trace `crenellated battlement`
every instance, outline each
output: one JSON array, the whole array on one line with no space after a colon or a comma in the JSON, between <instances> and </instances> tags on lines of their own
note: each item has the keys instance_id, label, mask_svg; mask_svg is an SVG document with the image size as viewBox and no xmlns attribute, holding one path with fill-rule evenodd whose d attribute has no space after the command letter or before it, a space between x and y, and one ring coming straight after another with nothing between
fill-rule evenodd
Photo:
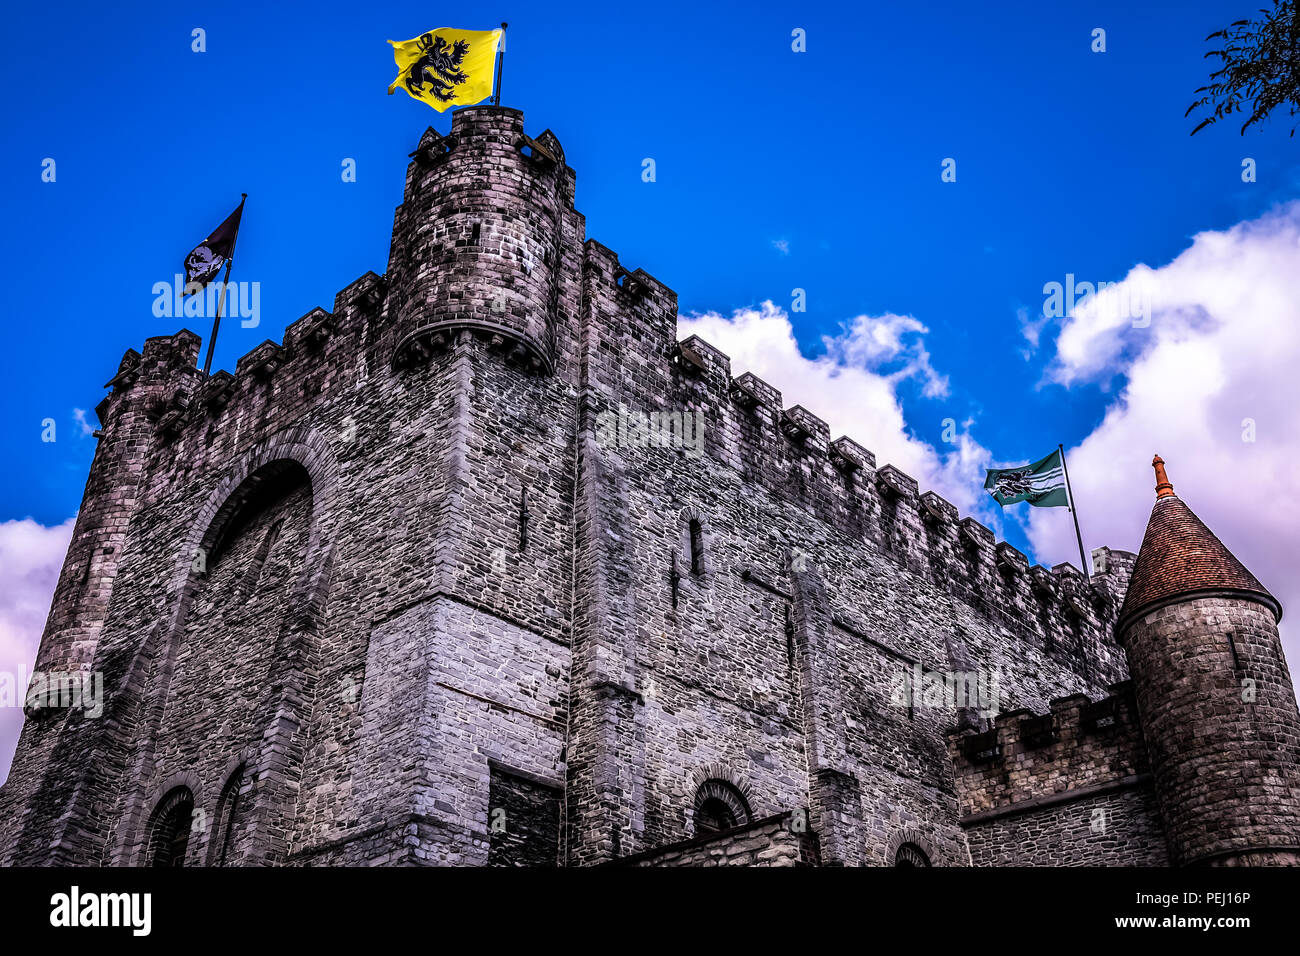
<instances>
[{"instance_id":1,"label":"crenellated battlement","mask_svg":"<svg viewBox=\"0 0 1300 956\"><path fill-rule=\"evenodd\" d=\"M974 517L960 517L955 507L933 491L921 491L917 480L892 464L877 465L874 454L846 436L833 439L826 423L810 410L799 405L784 407L781 392L748 371L733 375L729 356L696 334L678 342L669 357L679 387L668 387L668 406L693 407L716 436L705 445L750 480L785 493L792 489L825 519L874 543L908 568L927 577L985 611L1034 631L1046 647L1092 661L1099 676L1123 677L1122 656L1111 632L1134 556L1126 552L1098 548L1098 570L1089 578L1068 562L1051 569L1030 565L1026 557Z\"/></svg>"},{"instance_id":2,"label":"crenellated battlement","mask_svg":"<svg viewBox=\"0 0 1300 956\"><path fill-rule=\"evenodd\" d=\"M1030 565L1025 556L973 517L959 517L957 509L934 491L921 492L917 481L891 464L877 465L874 454L847 437L831 438L827 424L803 406L782 407L780 392L750 373L731 376L728 356L694 335L663 361L728 404L727 413L756 421L758 428L734 430L747 475L761 483L786 485L781 476L797 465L806 478L805 496L829 521L852 529L908 567L996 617L1002 617L1032 631L1047 649L1092 659L1104 675L1121 660L1109 630L1123 595L1124 569L1131 566L1131 555L1107 549L1108 566L1087 580L1068 562L1049 569ZM190 430L241 417L251 406L254 419L262 416L270 388L282 403L291 394L301 406L346 381L356 381L366 364L366 325L377 320L386 280L370 272L338 293L335 313L316 307L286 328L283 345L267 339L238 359L234 375L221 371L205 380L187 361L198 352L198 338L189 333L149 340L143 357L128 351L110 385L116 396L133 387L146 363L165 376L171 387L154 399L153 417L160 438L170 444ZM660 285L647 277L642 279L647 295L663 296ZM180 336L189 344L178 353Z\"/></svg>"},{"instance_id":3,"label":"crenellated battlement","mask_svg":"<svg viewBox=\"0 0 1300 956\"><path fill-rule=\"evenodd\" d=\"M1094 792L1107 786L1140 781L1149 771L1144 740L1131 682L1125 681L1111 686L1111 695L1094 701L1082 693L1053 700L1047 713L1037 714L1027 708L1000 713L986 730L949 733L948 746L955 773L960 813L967 818L1017 806L1027 807L1072 792Z\"/></svg>"},{"instance_id":4,"label":"crenellated battlement","mask_svg":"<svg viewBox=\"0 0 1300 956\"><path fill-rule=\"evenodd\" d=\"M1190 840L1202 831L1233 854L1258 842L1232 835L1219 806L1230 782L1272 761L1276 740L1294 740L1294 696L1263 604L1164 605L1126 627L1124 655L1112 631L1131 576L1151 595L1150 558L1098 547L1091 577L1067 563L1045 569L906 472L844 435L696 334L679 340L675 291L592 238L573 202L576 177L555 134L527 135L520 111L483 106L455 111L447 135L427 130L411 154L384 275L369 271L212 376L199 372L200 338L185 328L125 351L97 409L103 427L37 659L38 669L109 675L106 720L34 706L0 802L0 864L154 864L183 851L186 865L453 863L512 866L664 860L654 848L692 846L755 863L779 855L783 822L797 820L823 864L1165 863L1164 819ZM215 825L192 829L179 815L186 805ZM1270 846L1294 847L1293 831L1274 828ZM1277 788L1257 772L1248 799ZM184 851L159 833L192 833ZM1249 760L1212 744L1227 735ZM491 823L502 806L512 821L503 833ZM1205 658L1177 667L1189 646Z\"/></svg>"},{"instance_id":5,"label":"crenellated battlement","mask_svg":"<svg viewBox=\"0 0 1300 956\"><path fill-rule=\"evenodd\" d=\"M39 653L37 668L111 675L107 720L34 707L0 801L0 864L147 864L228 860L232 865L433 863L582 865L664 858L654 848L731 845L769 858L782 821L798 820L824 865L1166 863L1166 830L1194 852L1248 860L1261 832L1279 857L1293 858L1295 814L1256 820L1256 800L1287 810L1269 761L1295 737L1295 708L1270 604L1216 597L1176 601L1152 579L1199 526L1164 484L1141 555L1097 547L1091 576L1065 562L1046 569L905 471L844 435L696 334L680 340L676 293L592 238L573 202L575 177L553 132L529 137L519 111L479 106L454 112L448 135L427 130L411 154L384 275L369 271L212 376L199 372L200 337L185 329L125 351L97 408L103 428ZM1122 652L1112 631L1132 576L1134 597ZM1252 780L1235 823L1221 808L1243 773ZM1194 560L1222 546L1200 527ZM1225 552L1219 570L1253 581ZM187 830L182 807L215 825ZM499 807L509 808L507 833L490 824ZM160 833L193 833L184 851Z\"/></svg>"},{"instance_id":6,"label":"crenellated battlement","mask_svg":"<svg viewBox=\"0 0 1300 956\"><path fill-rule=\"evenodd\" d=\"M298 398L310 400L326 391L330 382L364 377L387 290L386 279L369 271L336 294L333 312L318 306L287 326L282 343L266 339L236 359L234 374L221 369L206 378L195 366L200 349L200 337L188 330L147 340L142 354L128 349L115 376L104 385L111 390L96 409L105 425L128 396L142 396L148 383L147 416L163 443L172 443L197 427L220 427L224 415L236 417L251 404L265 405L268 387L279 399L291 394L297 397L266 422L269 432L288 423L304 411Z\"/></svg>"},{"instance_id":7,"label":"crenellated battlement","mask_svg":"<svg viewBox=\"0 0 1300 956\"><path fill-rule=\"evenodd\" d=\"M530 138L518 111L483 107L456 111L448 136L428 129L411 155L403 204L397 211L387 274L368 272L337 293L332 310L317 306L287 326L282 342L265 340L239 357L233 370L205 378L194 368L199 338L188 331L149 340L143 353L127 352L101 406L101 419L148 379L147 417L161 448L174 457L214 444L227 455L258 441L377 376L415 382L429 363L469 334L478 347L526 377L581 383L609 403L691 410L702 417L705 452L741 477L803 504L818 519L878 548L901 566L991 617L1033 634L1044 649L1100 678L1123 676L1122 660L1110 632L1130 566L1121 553L1099 548L1111 561L1089 580L1066 564L1051 570L1030 566L1025 556L906 473L845 436L835 437L814 409L785 405L780 391L750 372L734 373L729 356L696 334L678 342L676 292L643 269L627 270L614 251L585 235L585 220L572 206L574 175L553 132Z\"/></svg>"},{"instance_id":8,"label":"crenellated battlement","mask_svg":"<svg viewBox=\"0 0 1300 956\"><path fill-rule=\"evenodd\" d=\"M660 316L650 315L627 331L645 337L647 346L619 354L625 373L614 381L607 400L642 407L693 412L703 424L704 446L711 459L732 468L742 480L764 486L777 497L798 500L815 516L855 538L872 542L904 567L992 617L1004 621L1013 632L1031 631L1042 646L1084 673L1104 682L1124 677L1123 657L1110 632L1123 581L1114 571L1102 571L1088 580L1067 563L1052 569L1030 566L1027 558L975 518L959 516L957 509L933 491L922 492L916 479L891 464L878 465L873 453L847 437L833 438L826 422L805 406L785 406L780 391L750 372L735 372L727 354L697 334L674 343L661 354L652 347ZM763 572L769 577L785 574L774 565ZM631 462L628 450L619 449L620 459Z\"/></svg>"},{"instance_id":9,"label":"crenellated battlement","mask_svg":"<svg viewBox=\"0 0 1300 956\"><path fill-rule=\"evenodd\" d=\"M121 415L124 407L123 397L129 392L144 404L146 414L156 421L175 407L184 405L203 380L203 375L195 366L201 342L196 334L184 328L173 335L157 336L147 339L141 353L129 348L124 354L117 373L103 386L112 390L95 408L105 429L111 428L113 420Z\"/></svg>"}]
</instances>

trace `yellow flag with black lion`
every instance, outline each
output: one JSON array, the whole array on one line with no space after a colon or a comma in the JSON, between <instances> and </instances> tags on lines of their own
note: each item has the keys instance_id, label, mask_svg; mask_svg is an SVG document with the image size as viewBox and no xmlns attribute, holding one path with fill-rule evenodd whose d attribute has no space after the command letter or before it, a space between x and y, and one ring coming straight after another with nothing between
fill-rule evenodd
<instances>
[{"instance_id":1,"label":"yellow flag with black lion","mask_svg":"<svg viewBox=\"0 0 1300 956\"><path fill-rule=\"evenodd\" d=\"M504 30L474 31L439 27L409 41L390 41L400 74L388 88L390 96L399 86L412 97L441 112L451 106L475 104L492 95L497 54Z\"/></svg>"}]
</instances>

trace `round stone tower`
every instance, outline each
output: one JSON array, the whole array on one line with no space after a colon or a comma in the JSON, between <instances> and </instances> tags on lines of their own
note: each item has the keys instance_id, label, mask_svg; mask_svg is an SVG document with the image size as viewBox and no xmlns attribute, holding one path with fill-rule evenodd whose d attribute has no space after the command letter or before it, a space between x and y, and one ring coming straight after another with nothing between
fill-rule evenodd
<instances>
[{"instance_id":1,"label":"round stone tower","mask_svg":"<svg viewBox=\"0 0 1300 956\"><path fill-rule=\"evenodd\" d=\"M1276 626L1282 612L1279 603L1175 494L1159 455L1155 457L1156 499L1117 624L1117 636L1127 654L1150 759L1157 798L1173 862L1182 865L1300 865L1300 716Z\"/></svg>"},{"instance_id":2,"label":"round stone tower","mask_svg":"<svg viewBox=\"0 0 1300 956\"><path fill-rule=\"evenodd\" d=\"M454 111L450 135L442 136L429 128L411 158L402 206L398 208L389 268L389 319L397 333L393 361L400 366L415 363L459 330L470 329L536 371L549 371L555 363L559 267L565 210L572 208L574 180L557 139L548 130L537 141L525 136L521 111L493 106L477 106Z\"/></svg>"}]
</instances>

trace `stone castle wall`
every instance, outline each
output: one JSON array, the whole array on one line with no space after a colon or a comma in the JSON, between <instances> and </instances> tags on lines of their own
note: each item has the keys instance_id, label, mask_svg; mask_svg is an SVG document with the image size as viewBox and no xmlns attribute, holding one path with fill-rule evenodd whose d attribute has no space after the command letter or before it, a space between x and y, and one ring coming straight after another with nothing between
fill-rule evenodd
<instances>
[{"instance_id":1,"label":"stone castle wall","mask_svg":"<svg viewBox=\"0 0 1300 956\"><path fill-rule=\"evenodd\" d=\"M1026 709L1002 713L988 731L956 733L949 738L949 749L956 775L960 817L975 865L1167 865L1167 849L1131 682L1113 685L1111 695L1094 701L1081 694L1052 701L1045 714Z\"/></svg>"},{"instance_id":2,"label":"stone castle wall","mask_svg":"<svg viewBox=\"0 0 1300 956\"><path fill-rule=\"evenodd\" d=\"M387 274L365 276L238 362L234 375L197 373L198 338L185 331L127 353L100 412L104 432L39 659L79 661L105 673L111 694L105 720L46 713L29 719L0 802L0 862L141 862L160 800L183 785L210 822L190 844L191 863L209 860L223 838L222 796L238 768L248 767L232 860L274 863L538 863L553 832L557 864L596 864L694 839L694 794L706 778L726 781L747 795L754 821L808 806L824 863L890 864L904 834L937 864L969 864L974 856L946 738L997 714L1077 694L1099 696L1128 672L1110 632L1132 562L1119 551L1091 581L1069 567L1037 568L990 531L846 437L832 441L827 426L697 338L676 342L676 295L593 240L572 204L574 178L552 133L529 139L517 111L483 107L455 112L449 138L426 133L410 164ZM619 412L690 414L702 429L702 452L610 439Z\"/></svg>"}]
</instances>

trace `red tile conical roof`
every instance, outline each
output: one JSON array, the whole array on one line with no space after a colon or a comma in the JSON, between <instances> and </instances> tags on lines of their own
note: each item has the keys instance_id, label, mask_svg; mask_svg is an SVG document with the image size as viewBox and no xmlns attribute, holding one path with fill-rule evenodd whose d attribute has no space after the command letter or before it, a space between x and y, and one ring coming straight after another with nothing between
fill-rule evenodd
<instances>
[{"instance_id":1,"label":"red tile conical roof","mask_svg":"<svg viewBox=\"0 0 1300 956\"><path fill-rule=\"evenodd\" d=\"M1156 455L1158 494L1129 583L1116 630L1121 631L1140 614L1177 600L1213 593L1225 593L1257 601L1269 607L1279 620L1282 613L1280 604L1175 493L1164 471L1163 462Z\"/></svg>"}]
</instances>

